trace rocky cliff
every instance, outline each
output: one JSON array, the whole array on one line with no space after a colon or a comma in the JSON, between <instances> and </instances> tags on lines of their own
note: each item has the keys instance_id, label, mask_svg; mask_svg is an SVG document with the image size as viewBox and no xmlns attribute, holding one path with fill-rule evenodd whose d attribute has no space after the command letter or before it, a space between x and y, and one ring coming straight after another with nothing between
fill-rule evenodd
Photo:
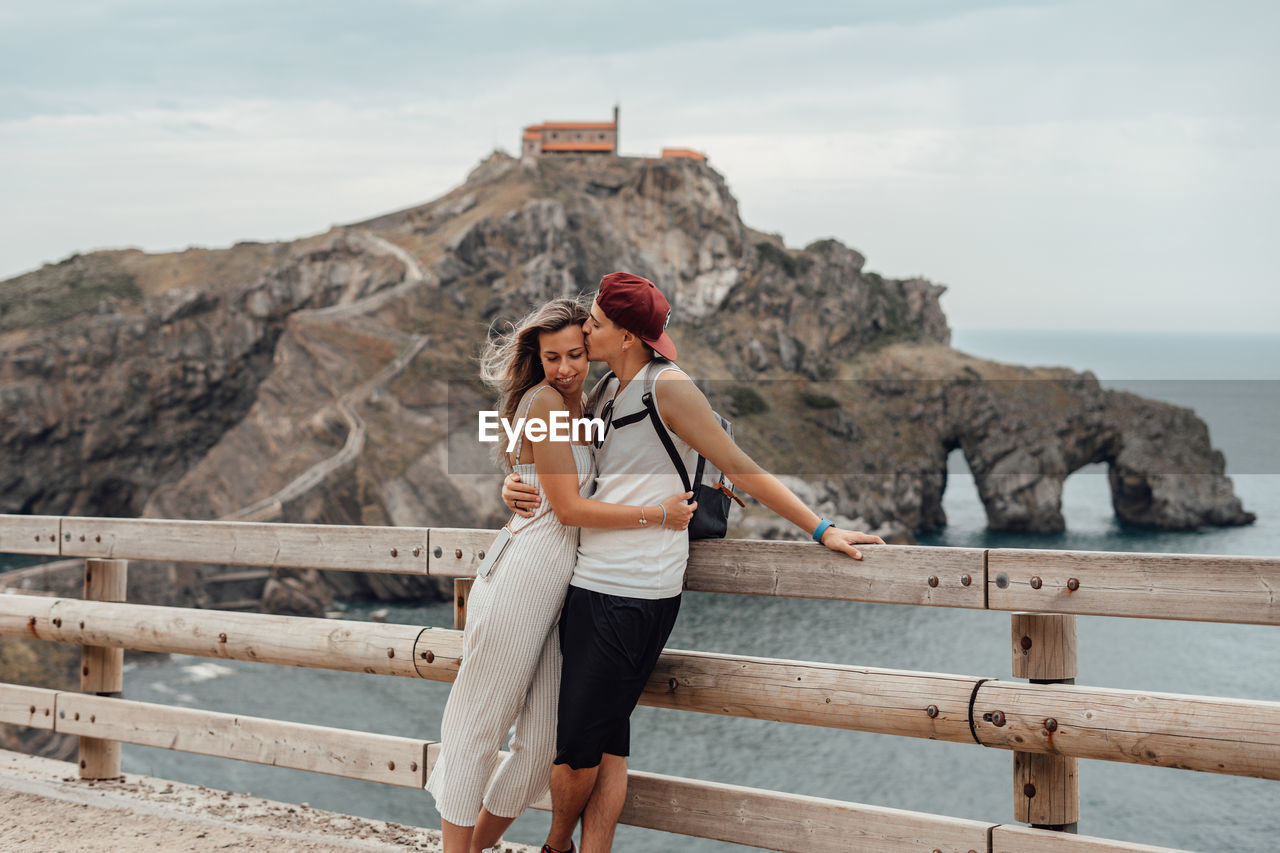
<instances>
[{"instance_id":1,"label":"rocky cliff","mask_svg":"<svg viewBox=\"0 0 1280 853\"><path fill-rule=\"evenodd\" d=\"M625 268L657 280L674 303L671 327L687 370L704 380L715 404L735 417L740 443L827 512L901 537L946 523L941 507L947 453L958 447L969 460L993 529L1061 530L1061 486L1066 476L1089 462L1109 462L1116 512L1125 523L1167 528L1249 523L1200 420L1191 411L1104 390L1089 374L1001 366L953 351L939 299L945 288L922 279L891 280L866 270L862 255L832 239L797 249L744 225L723 177L702 162L629 158L549 158L525 163L494 153L457 188L436 201L291 243L158 255L108 251L70 258L0 285L0 511L403 525L491 526L500 523L495 474L472 475L446 442L450 411L488 405L473 360L490 324L512 319L546 298L591 291L603 272ZM317 613L332 594L401 598L436 594L423 579L352 575L289 573L226 576L218 567L168 568L142 597L252 606L265 595L273 609ZM748 514L739 533L782 534L774 523Z\"/></svg>"}]
</instances>

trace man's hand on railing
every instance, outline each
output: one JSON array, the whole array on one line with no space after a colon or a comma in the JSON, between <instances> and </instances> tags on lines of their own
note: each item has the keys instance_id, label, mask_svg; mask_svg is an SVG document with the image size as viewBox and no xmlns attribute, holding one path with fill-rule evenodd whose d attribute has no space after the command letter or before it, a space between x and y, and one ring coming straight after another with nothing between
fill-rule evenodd
<instances>
[{"instance_id":1,"label":"man's hand on railing","mask_svg":"<svg viewBox=\"0 0 1280 853\"><path fill-rule=\"evenodd\" d=\"M516 514L526 518L532 517L541 504L541 500L537 487L526 484L520 481L519 473L513 472L504 479L502 491L502 499L505 505Z\"/></svg>"},{"instance_id":2,"label":"man's hand on railing","mask_svg":"<svg viewBox=\"0 0 1280 853\"><path fill-rule=\"evenodd\" d=\"M846 554L854 559L861 560L863 555L853 546L859 544L886 544L881 537L857 531L844 530L830 525L822 534L822 544L832 550Z\"/></svg>"}]
</instances>

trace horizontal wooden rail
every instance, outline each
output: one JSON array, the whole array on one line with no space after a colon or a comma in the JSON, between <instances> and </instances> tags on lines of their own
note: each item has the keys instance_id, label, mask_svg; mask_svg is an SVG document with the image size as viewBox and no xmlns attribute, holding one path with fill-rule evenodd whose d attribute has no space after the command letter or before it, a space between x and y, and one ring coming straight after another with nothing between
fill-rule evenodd
<instances>
[{"instance_id":1,"label":"horizontal wooden rail","mask_svg":"<svg viewBox=\"0 0 1280 853\"><path fill-rule=\"evenodd\" d=\"M969 722L969 706L974 690L983 679L969 676L778 660L667 649L663 652L641 698L641 704L674 709L964 743L973 743Z\"/></svg>"},{"instance_id":2,"label":"horizontal wooden rail","mask_svg":"<svg viewBox=\"0 0 1280 853\"><path fill-rule=\"evenodd\" d=\"M425 678L438 681L453 681L461 654L461 635L459 631L418 626L108 602L12 594L0 596L0 635L79 644L365 673ZM415 657L416 645L431 658Z\"/></svg>"},{"instance_id":3,"label":"horizontal wooden rail","mask_svg":"<svg viewBox=\"0 0 1280 853\"><path fill-rule=\"evenodd\" d=\"M1280 558L904 546L866 546L860 563L806 542L723 540L692 543L685 588L698 591L994 610L1280 625ZM472 575L496 531L458 528L412 528L0 515L0 552L336 570L407 573L460 577Z\"/></svg>"},{"instance_id":4,"label":"horizontal wooden rail","mask_svg":"<svg viewBox=\"0 0 1280 853\"><path fill-rule=\"evenodd\" d=\"M118 558L134 560L146 560L374 572L425 574L428 530L424 528L206 521L67 517L61 519L60 554L64 556Z\"/></svg>"},{"instance_id":5,"label":"horizontal wooden rail","mask_svg":"<svg viewBox=\"0 0 1280 853\"><path fill-rule=\"evenodd\" d=\"M412 788L423 787L428 741L297 723L73 693L60 693L57 698L57 732L266 764Z\"/></svg>"},{"instance_id":6,"label":"horizontal wooden rail","mask_svg":"<svg viewBox=\"0 0 1280 853\"><path fill-rule=\"evenodd\" d=\"M687 590L897 604L1255 624L1280 624L1280 558L1000 549L977 549L910 546L863 546L865 560L858 562L805 542L723 540L692 542L685 580ZM452 576L471 576L496 532L489 530L432 528L429 573Z\"/></svg>"},{"instance_id":7,"label":"horizontal wooden rail","mask_svg":"<svg viewBox=\"0 0 1280 853\"><path fill-rule=\"evenodd\" d=\"M992 830L990 852L995 853L1177 853L1169 848L1071 834L1019 826L999 825Z\"/></svg>"},{"instance_id":8,"label":"horizontal wooden rail","mask_svg":"<svg viewBox=\"0 0 1280 853\"><path fill-rule=\"evenodd\" d=\"M1280 779L1280 703L1139 692L1068 685L1028 684L957 675L905 671L673 650L664 651L640 701L650 706L964 743L974 743L1013 750ZM12 595L0 596L0 636L23 636L46 640L448 681L456 677L461 651L461 632L448 629Z\"/></svg>"},{"instance_id":9,"label":"horizontal wooden rail","mask_svg":"<svg viewBox=\"0 0 1280 853\"><path fill-rule=\"evenodd\" d=\"M912 546L864 546L866 557L861 563L812 543L750 540L711 540L692 543L685 579L686 589L697 591L984 609L985 602L983 549ZM497 531L460 528L431 528L429 573L450 576L472 576L480 563L480 553L491 544Z\"/></svg>"},{"instance_id":10,"label":"horizontal wooden rail","mask_svg":"<svg viewBox=\"0 0 1280 853\"><path fill-rule=\"evenodd\" d=\"M990 609L1215 622L1280 625L1280 558L997 549L988 552L988 591Z\"/></svg>"},{"instance_id":11,"label":"horizontal wooden rail","mask_svg":"<svg viewBox=\"0 0 1280 853\"><path fill-rule=\"evenodd\" d=\"M947 853L972 853L986 850L990 823L688 779L632 770L629 774L627 800L620 822L666 831L766 849L813 851L817 853L918 853L937 850Z\"/></svg>"},{"instance_id":12,"label":"horizontal wooden rail","mask_svg":"<svg viewBox=\"0 0 1280 853\"><path fill-rule=\"evenodd\" d=\"M60 516L0 515L0 553L27 554L45 556L55 556L60 554Z\"/></svg>"},{"instance_id":13,"label":"horizontal wooden rail","mask_svg":"<svg viewBox=\"0 0 1280 853\"><path fill-rule=\"evenodd\" d=\"M18 725L45 730L55 730L54 706L58 691L12 684L0 683L0 723Z\"/></svg>"},{"instance_id":14,"label":"horizontal wooden rail","mask_svg":"<svg viewBox=\"0 0 1280 853\"><path fill-rule=\"evenodd\" d=\"M67 734L227 758L413 788L425 785L428 741L268 719L78 693L0 684L0 722L52 730Z\"/></svg>"},{"instance_id":15,"label":"horizontal wooden rail","mask_svg":"<svg viewBox=\"0 0 1280 853\"><path fill-rule=\"evenodd\" d=\"M1016 750L1280 780L1280 703L1096 688L1061 684L1029 684L989 681L979 687L974 703L975 733L984 745Z\"/></svg>"}]
</instances>

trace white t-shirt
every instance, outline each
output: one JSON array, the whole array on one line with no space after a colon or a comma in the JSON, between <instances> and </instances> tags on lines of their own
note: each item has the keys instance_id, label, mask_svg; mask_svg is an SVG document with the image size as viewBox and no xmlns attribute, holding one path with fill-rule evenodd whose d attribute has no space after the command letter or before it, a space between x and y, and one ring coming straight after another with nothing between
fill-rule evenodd
<instances>
[{"instance_id":1,"label":"white t-shirt","mask_svg":"<svg viewBox=\"0 0 1280 853\"><path fill-rule=\"evenodd\" d=\"M689 546L688 531L675 531L654 523L645 526L626 529L581 529L578 558L571 585L602 593L642 599L662 599L681 594ZM684 490L683 482L648 416L622 427L609 426L602 446L596 452L596 486L593 499L628 505L655 505ZM645 366L614 398L619 382L615 376L601 393L591 416L600 416L608 400L614 399L611 417L613 423L644 411L643 396L645 371L652 371L655 378L665 371L680 369L666 360L656 360ZM689 474L692 478L698 453L668 428L671 439Z\"/></svg>"}]
</instances>

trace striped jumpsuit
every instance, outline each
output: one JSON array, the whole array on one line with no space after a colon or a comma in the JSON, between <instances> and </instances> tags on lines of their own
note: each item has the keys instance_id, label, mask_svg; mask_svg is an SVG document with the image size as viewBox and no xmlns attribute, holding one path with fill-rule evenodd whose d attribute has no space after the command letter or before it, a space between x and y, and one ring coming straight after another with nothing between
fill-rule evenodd
<instances>
[{"instance_id":1,"label":"striped jumpsuit","mask_svg":"<svg viewBox=\"0 0 1280 853\"><path fill-rule=\"evenodd\" d=\"M539 485L544 511L533 519L515 518L509 525L514 535L488 577L476 579L469 598L461 665L447 702L441 726L441 752L425 787L433 796L442 819L460 826L474 825L482 804L497 817L515 817L547 792L555 750L558 693L561 665L557 623L577 558L578 528L561 525ZM572 451L579 479L579 493L587 498L595 487L591 447L574 444ZM539 484L534 464L516 464L515 469L524 483ZM509 756L502 760L498 750L514 722Z\"/></svg>"}]
</instances>

